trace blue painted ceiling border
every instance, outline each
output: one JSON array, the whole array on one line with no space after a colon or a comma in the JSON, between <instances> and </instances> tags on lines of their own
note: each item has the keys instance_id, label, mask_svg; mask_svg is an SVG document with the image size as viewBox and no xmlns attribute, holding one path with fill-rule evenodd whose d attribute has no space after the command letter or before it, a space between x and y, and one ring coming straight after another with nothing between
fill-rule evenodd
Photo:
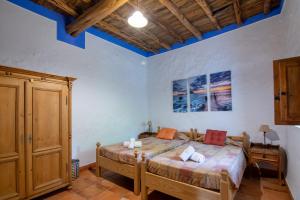
<instances>
[{"instance_id":1,"label":"blue painted ceiling border","mask_svg":"<svg viewBox=\"0 0 300 200\"><path fill-rule=\"evenodd\" d=\"M182 43L176 43L171 46L171 49L160 49L158 53L154 54L155 53L145 51L130 44L125 41L118 38L104 31L97 28L91 27L85 31L89 33L122 47L132 51L136 53L145 57L149 57L170 51L176 49L217 36L224 33L238 29L268 18L281 14L282 8L283 10L284 0L281 0L279 6L271 10L271 12L265 15L266 14L261 13L244 20L242 25L232 24L224 27L220 30L211 31L203 34L200 40L194 37L188 39ZM53 20L57 22L57 40L62 41L80 48L85 49L85 32L81 33L78 37L73 37L66 32L65 28L66 24L67 24L73 20L71 17L68 17L39 5L35 3L30 0L6 0L21 7L31 11L47 18Z\"/></svg>"}]
</instances>

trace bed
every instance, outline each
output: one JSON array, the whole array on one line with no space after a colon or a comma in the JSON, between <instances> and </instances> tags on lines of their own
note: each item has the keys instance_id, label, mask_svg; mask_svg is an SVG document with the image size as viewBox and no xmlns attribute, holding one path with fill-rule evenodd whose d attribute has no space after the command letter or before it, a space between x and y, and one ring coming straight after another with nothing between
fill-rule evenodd
<instances>
[{"instance_id":1,"label":"bed","mask_svg":"<svg viewBox=\"0 0 300 200\"><path fill-rule=\"evenodd\" d=\"M140 174L141 170L140 165L141 159L141 152L143 152L144 160L148 160L154 156L165 152L184 144L188 140L177 139L171 140L167 140L159 139L155 137L150 137L141 139L142 143L142 148L129 149L126 147L124 147L122 143L105 146L101 147L100 143L97 143L96 154L96 175L101 177L101 169L104 168L132 179L134 179L134 192L137 196L140 192Z\"/></svg>"},{"instance_id":2,"label":"bed","mask_svg":"<svg viewBox=\"0 0 300 200\"><path fill-rule=\"evenodd\" d=\"M148 189L156 190L181 199L188 199L231 200L234 198L235 193L238 189L240 184L247 164L245 154L249 146L249 138L244 132L242 136L227 137L234 141L240 142L241 146L238 146L230 144L223 146L207 145L199 142L191 141L169 151L155 156L150 159L144 159L144 153L142 154L141 175L141 182L142 200L146 200L148 196ZM191 161L184 162L180 160L179 156L182 151L190 145L193 146L197 152L204 154L206 158L205 162L201 164Z\"/></svg>"}]
</instances>

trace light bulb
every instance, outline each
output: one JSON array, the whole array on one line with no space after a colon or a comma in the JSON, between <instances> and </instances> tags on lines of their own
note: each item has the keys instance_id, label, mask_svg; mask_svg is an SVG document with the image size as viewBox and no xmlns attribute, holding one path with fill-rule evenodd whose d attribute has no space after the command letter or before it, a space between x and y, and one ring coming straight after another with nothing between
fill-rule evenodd
<instances>
[{"instance_id":1,"label":"light bulb","mask_svg":"<svg viewBox=\"0 0 300 200\"><path fill-rule=\"evenodd\" d=\"M148 21L140 11L136 11L132 14L133 15L129 17L128 20L129 25L130 25L136 28L140 28L145 27L148 23Z\"/></svg>"}]
</instances>

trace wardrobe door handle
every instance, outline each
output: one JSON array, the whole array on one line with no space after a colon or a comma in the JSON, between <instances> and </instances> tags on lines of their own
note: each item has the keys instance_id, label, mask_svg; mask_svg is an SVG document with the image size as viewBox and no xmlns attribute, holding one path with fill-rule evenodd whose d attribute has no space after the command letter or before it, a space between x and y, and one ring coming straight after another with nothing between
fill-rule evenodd
<instances>
[{"instance_id":1,"label":"wardrobe door handle","mask_svg":"<svg viewBox=\"0 0 300 200\"><path fill-rule=\"evenodd\" d=\"M32 142L32 137L31 133L28 137L28 143L31 144Z\"/></svg>"}]
</instances>

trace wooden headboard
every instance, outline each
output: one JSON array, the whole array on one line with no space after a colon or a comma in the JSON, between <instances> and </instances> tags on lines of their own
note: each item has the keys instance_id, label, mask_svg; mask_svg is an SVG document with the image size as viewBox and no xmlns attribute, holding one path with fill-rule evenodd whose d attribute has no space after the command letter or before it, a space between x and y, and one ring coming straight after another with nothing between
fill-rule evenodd
<instances>
[{"instance_id":1,"label":"wooden headboard","mask_svg":"<svg viewBox=\"0 0 300 200\"><path fill-rule=\"evenodd\" d=\"M241 136L228 136L226 137L234 141L241 142L243 143L243 146L247 154L250 148L250 139L249 135L245 132L243 132L239 135ZM200 139L198 138L204 137L205 133L201 133L196 129L191 128L190 131L186 132L185 130L184 132L180 131L180 133L183 133L187 135L190 139L196 141ZM160 131L161 127L158 127L157 130L157 134Z\"/></svg>"}]
</instances>

